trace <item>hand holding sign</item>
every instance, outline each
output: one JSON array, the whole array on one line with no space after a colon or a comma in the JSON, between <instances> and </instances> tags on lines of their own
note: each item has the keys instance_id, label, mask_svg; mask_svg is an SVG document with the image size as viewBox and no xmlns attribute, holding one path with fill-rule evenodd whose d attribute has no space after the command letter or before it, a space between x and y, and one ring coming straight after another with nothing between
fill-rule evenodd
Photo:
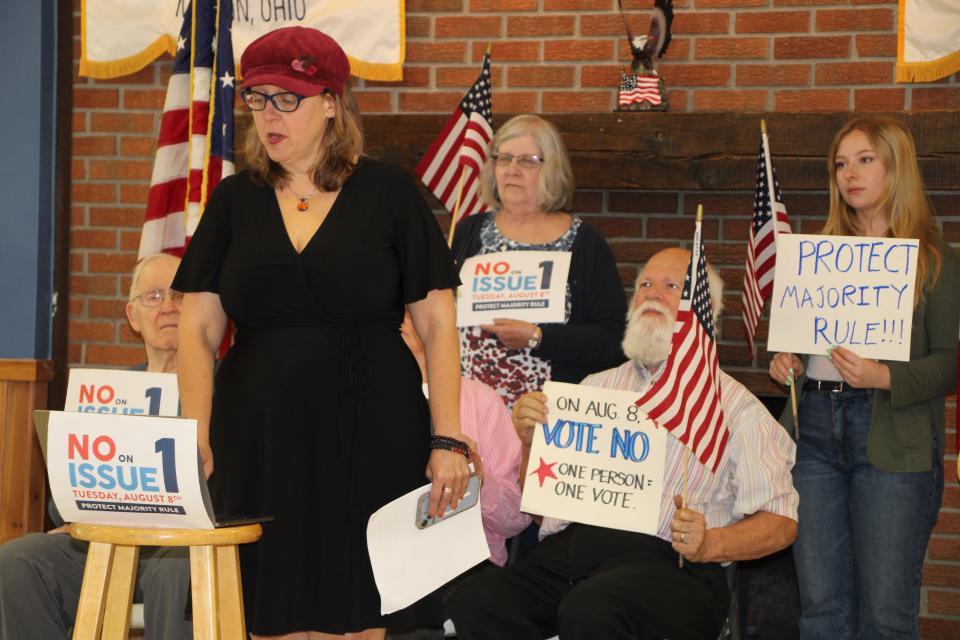
<instances>
[{"instance_id":1,"label":"hand holding sign","mask_svg":"<svg viewBox=\"0 0 960 640\"><path fill-rule=\"evenodd\" d=\"M484 324L478 325L484 330L497 336L501 343L509 349L521 349L527 347L537 325L529 322L504 318L494 318L492 324Z\"/></svg>"},{"instance_id":2,"label":"hand holding sign","mask_svg":"<svg viewBox=\"0 0 960 640\"><path fill-rule=\"evenodd\" d=\"M861 388L870 388L889 389L891 382L889 369L886 365L873 360L862 358L852 351L838 346L832 349L829 354L834 365L845 381L854 387Z\"/></svg>"},{"instance_id":3,"label":"hand holding sign","mask_svg":"<svg viewBox=\"0 0 960 640\"><path fill-rule=\"evenodd\" d=\"M533 433L538 424L545 423L547 418L547 407L548 397L542 392L530 392L520 397L512 408L512 421L522 444L528 447L532 445Z\"/></svg>"}]
</instances>

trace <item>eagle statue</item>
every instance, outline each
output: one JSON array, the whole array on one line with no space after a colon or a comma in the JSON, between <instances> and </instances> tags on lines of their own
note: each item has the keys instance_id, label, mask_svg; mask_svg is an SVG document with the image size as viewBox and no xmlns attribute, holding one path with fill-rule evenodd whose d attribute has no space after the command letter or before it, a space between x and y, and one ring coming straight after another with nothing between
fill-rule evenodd
<instances>
[{"instance_id":1,"label":"eagle statue","mask_svg":"<svg viewBox=\"0 0 960 640\"><path fill-rule=\"evenodd\" d=\"M672 0L656 0L652 9L649 29L646 35L634 37L624 15L622 0L618 0L619 9L625 25L627 38L632 56L630 74L621 69L617 111L667 110L668 106L664 92L664 84L654 65L654 60L662 56L666 51L671 39L671 26L673 18L673 7Z\"/></svg>"},{"instance_id":2,"label":"eagle statue","mask_svg":"<svg viewBox=\"0 0 960 640\"><path fill-rule=\"evenodd\" d=\"M653 60L662 56L666 51L671 39L670 28L672 24L673 16L672 0L656 0L651 15L651 22L648 33L642 36L632 37L628 26L627 31L628 40L633 58L631 66L632 71L637 72L642 64L644 70L648 72L654 71Z\"/></svg>"}]
</instances>

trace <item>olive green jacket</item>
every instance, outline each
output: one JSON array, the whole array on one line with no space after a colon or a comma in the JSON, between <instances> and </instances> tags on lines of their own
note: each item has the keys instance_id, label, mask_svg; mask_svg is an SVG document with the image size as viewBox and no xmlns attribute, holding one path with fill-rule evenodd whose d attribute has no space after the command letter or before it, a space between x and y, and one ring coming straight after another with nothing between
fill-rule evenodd
<instances>
[{"instance_id":1,"label":"olive green jacket","mask_svg":"<svg viewBox=\"0 0 960 640\"><path fill-rule=\"evenodd\" d=\"M945 396L956 390L958 335L960 328L960 258L954 250L938 238L938 248L943 259L940 279L915 310L912 322L910 360L906 362L882 361L890 368L891 390L874 389L871 424L867 446L867 455L873 465L883 470L895 472L928 471L932 466L932 443L935 438L941 461L945 450ZM780 419L785 428L793 429L789 403ZM798 393L802 388L805 376L797 379Z\"/></svg>"}]
</instances>

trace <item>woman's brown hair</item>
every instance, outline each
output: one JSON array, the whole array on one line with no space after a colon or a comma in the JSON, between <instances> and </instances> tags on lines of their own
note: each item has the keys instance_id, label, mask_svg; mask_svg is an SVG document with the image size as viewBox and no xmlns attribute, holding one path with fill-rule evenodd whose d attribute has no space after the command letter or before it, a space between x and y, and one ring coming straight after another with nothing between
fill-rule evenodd
<instances>
[{"instance_id":1,"label":"woman's brown hair","mask_svg":"<svg viewBox=\"0 0 960 640\"><path fill-rule=\"evenodd\" d=\"M313 168L313 183L323 191L337 191L353 172L363 151L364 141L359 112L349 87L345 86L342 97L330 92L317 96L321 99L334 101L336 107L334 115L324 132L318 158ZM256 127L251 124L244 139L242 150L254 179L264 184L279 188L289 179L289 173L279 164L271 160L257 133Z\"/></svg>"}]
</instances>

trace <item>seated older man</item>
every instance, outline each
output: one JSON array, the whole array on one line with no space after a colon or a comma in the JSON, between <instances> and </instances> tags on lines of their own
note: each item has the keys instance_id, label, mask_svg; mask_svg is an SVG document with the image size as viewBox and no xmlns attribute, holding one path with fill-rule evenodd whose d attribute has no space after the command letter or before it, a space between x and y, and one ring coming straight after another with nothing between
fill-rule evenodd
<instances>
[{"instance_id":1,"label":"seated older man","mask_svg":"<svg viewBox=\"0 0 960 640\"><path fill-rule=\"evenodd\" d=\"M75 620L88 544L73 539L60 526L48 533L32 533L0 546L0 640L46 640L65 639ZM146 351L146 363L139 370L176 373L177 335L181 295L169 290L180 259L163 253L145 257L134 270L126 312L131 328L140 334ZM137 578L138 597L143 594L146 639L178 640L193 638L192 627L185 617L186 602L190 587L190 569L188 552L185 548L157 547L141 549ZM51 502L51 515L58 524L63 523Z\"/></svg>"},{"instance_id":2,"label":"seated older man","mask_svg":"<svg viewBox=\"0 0 960 640\"><path fill-rule=\"evenodd\" d=\"M689 455L688 508L680 508L680 482L685 448L676 438L668 437L659 527L656 536L544 518L540 541L526 558L504 568L472 578L453 594L447 606L461 639L533 640L559 633L561 640L630 639L708 640L717 637L729 607L729 593L722 563L761 557L784 548L795 540L798 497L790 478L796 449L792 440L757 399L739 383L721 371L721 402L730 436L726 452L714 474ZM653 256L639 275L623 347L630 361L616 368L588 376L582 385L642 392L662 373L672 346L672 334L690 255L685 249L667 249ZM513 422L523 445L521 469L525 469L534 427L546 420L546 397L540 392L525 395L514 407ZM715 310L721 307L722 281L711 271L711 297Z\"/></svg>"}]
</instances>

